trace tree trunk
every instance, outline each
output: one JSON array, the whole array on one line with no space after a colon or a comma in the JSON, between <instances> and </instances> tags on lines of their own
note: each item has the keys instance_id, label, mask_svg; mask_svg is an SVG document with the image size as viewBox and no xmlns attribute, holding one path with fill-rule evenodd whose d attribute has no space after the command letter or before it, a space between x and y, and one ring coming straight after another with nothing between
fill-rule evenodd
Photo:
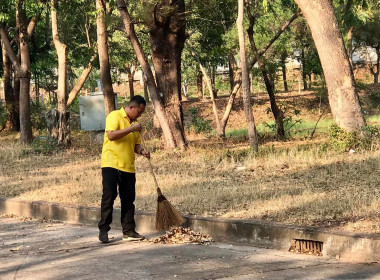
<instances>
[{"instance_id":1,"label":"tree trunk","mask_svg":"<svg viewBox=\"0 0 380 280\"><path fill-rule=\"evenodd\" d=\"M172 1L174 0L164 0L161 5L168 7L169 6L176 9L175 14L161 14L156 8L154 12L154 19L148 24L150 33L150 40L152 59L154 66L158 92L162 93L163 97L163 102L170 126L175 140L178 146L186 146L183 122L183 113L181 101L181 55L186 38L185 29L185 5L184 0Z\"/></svg>"},{"instance_id":2,"label":"tree trunk","mask_svg":"<svg viewBox=\"0 0 380 280\"><path fill-rule=\"evenodd\" d=\"M306 63L305 59L304 48L302 48L301 51L301 59L302 69L302 73L303 89L306 90L307 90L306 71L305 67Z\"/></svg>"},{"instance_id":3,"label":"tree trunk","mask_svg":"<svg viewBox=\"0 0 380 280\"><path fill-rule=\"evenodd\" d=\"M374 66L370 66L370 70L374 78L374 83L377 84L378 84L379 78L380 62L380 48L376 48L377 60L375 65ZM376 71L373 69L374 67L376 70Z\"/></svg>"},{"instance_id":4,"label":"tree trunk","mask_svg":"<svg viewBox=\"0 0 380 280\"><path fill-rule=\"evenodd\" d=\"M232 92L234 85L234 67L236 67L236 65L231 65L230 55L231 56L232 56L230 53L228 61L229 63L228 62L229 70L229 77L230 89Z\"/></svg>"},{"instance_id":5,"label":"tree trunk","mask_svg":"<svg viewBox=\"0 0 380 280\"><path fill-rule=\"evenodd\" d=\"M127 8L124 0L117 0L117 3L121 18L122 18L124 26L124 31L127 37L131 42L133 49L146 77L146 81L155 111L155 114L159 122L162 129L165 140L165 148L173 148L177 147L184 148L187 146L181 146L180 143L176 142L172 128L170 124L168 116L166 114L164 106L163 106L161 97L157 88L153 74L147 59L142 49L142 47L137 37Z\"/></svg>"},{"instance_id":6,"label":"tree trunk","mask_svg":"<svg viewBox=\"0 0 380 280\"><path fill-rule=\"evenodd\" d=\"M313 38L318 51L325 77L328 90L330 107L336 123L340 127L350 132L360 132L365 125L365 122L354 83L352 69L350 66L340 30L336 19L331 1L327 0L296 0L302 11L310 27Z\"/></svg>"},{"instance_id":7,"label":"tree trunk","mask_svg":"<svg viewBox=\"0 0 380 280\"><path fill-rule=\"evenodd\" d=\"M197 92L198 100L202 100L203 98L203 87L202 82L203 84L203 78L202 71L199 70L197 74Z\"/></svg>"},{"instance_id":8,"label":"tree trunk","mask_svg":"<svg viewBox=\"0 0 380 280\"><path fill-rule=\"evenodd\" d=\"M67 49L65 44L61 42L59 37L58 28L57 8L58 6L56 0L52 0L51 16L52 24L52 30L53 42L57 52L58 58L58 94L57 98L58 103L57 107L58 111L58 133L56 137L52 136L57 139L59 144L66 146L70 144L70 140L69 135L70 131L69 126L69 121L66 112L66 103L67 81L67 64L66 60L67 56Z\"/></svg>"},{"instance_id":9,"label":"tree trunk","mask_svg":"<svg viewBox=\"0 0 380 280\"><path fill-rule=\"evenodd\" d=\"M74 87L69 94L66 106L69 107L75 99L83 86L87 78L91 72L92 70L92 63L97 56L97 53L95 53L91 58L87 68L85 68L75 85Z\"/></svg>"},{"instance_id":10,"label":"tree trunk","mask_svg":"<svg viewBox=\"0 0 380 280\"><path fill-rule=\"evenodd\" d=\"M209 90L210 96L212 101L212 105L215 121L217 129L217 134L220 136L224 135L223 131L221 129L220 120L218 115L218 111L215 100L215 97L213 93L213 89L212 87L211 80L207 74L207 73L201 62L199 58L195 53L194 49L187 43L187 45L190 51L192 56L195 58L198 63L200 69L204 77Z\"/></svg>"},{"instance_id":11,"label":"tree trunk","mask_svg":"<svg viewBox=\"0 0 380 280\"><path fill-rule=\"evenodd\" d=\"M114 91L113 91L111 74L110 73L110 67L108 51L107 36L107 29L105 19L105 11L102 3L105 3L104 0L96 0L97 20L97 38L99 58L100 70L100 77L101 85L104 97L105 111L106 116L115 109Z\"/></svg>"},{"instance_id":12,"label":"tree trunk","mask_svg":"<svg viewBox=\"0 0 380 280\"><path fill-rule=\"evenodd\" d=\"M3 71L4 94L5 100L5 106L7 114L7 118L6 119L4 128L8 131L13 131L16 129L17 125L15 122L14 98L13 94L12 81L12 64L4 45L4 44L3 40L1 43L2 47Z\"/></svg>"},{"instance_id":13,"label":"tree trunk","mask_svg":"<svg viewBox=\"0 0 380 280\"><path fill-rule=\"evenodd\" d=\"M149 97L148 88L146 83L144 80L144 97L146 101L146 102L150 102Z\"/></svg>"},{"instance_id":14,"label":"tree trunk","mask_svg":"<svg viewBox=\"0 0 380 280\"><path fill-rule=\"evenodd\" d=\"M129 97L130 99L134 97L134 86L133 81L134 83L133 75L135 74L132 74L130 70L127 70L128 83L129 89Z\"/></svg>"},{"instance_id":15,"label":"tree trunk","mask_svg":"<svg viewBox=\"0 0 380 280\"><path fill-rule=\"evenodd\" d=\"M241 86L242 80L241 73L242 72L235 68L234 73L234 85L233 90L232 90L223 115L220 126L220 129L222 133L218 136L222 138L226 137L225 136L226 125L227 125L234 101L239 90ZM233 60L235 60L234 56L233 58L232 56Z\"/></svg>"},{"instance_id":16,"label":"tree trunk","mask_svg":"<svg viewBox=\"0 0 380 280\"><path fill-rule=\"evenodd\" d=\"M17 3L17 8L18 12L20 31L19 29L20 45L20 49L21 59L19 75L20 81L20 139L23 144L31 143L33 139L32 132L32 128L30 112L30 82L31 76L30 67L29 46L28 25L26 21L26 12L23 6L23 0L19 0Z\"/></svg>"},{"instance_id":17,"label":"tree trunk","mask_svg":"<svg viewBox=\"0 0 380 280\"><path fill-rule=\"evenodd\" d=\"M39 97L40 99L39 84L39 79L37 74L35 77L35 98L36 104L39 104L40 102Z\"/></svg>"},{"instance_id":18,"label":"tree trunk","mask_svg":"<svg viewBox=\"0 0 380 280\"><path fill-rule=\"evenodd\" d=\"M312 73L310 73L308 74L309 80L309 87L307 88L311 89L312 87Z\"/></svg>"},{"instance_id":19,"label":"tree trunk","mask_svg":"<svg viewBox=\"0 0 380 280\"><path fill-rule=\"evenodd\" d=\"M21 127L20 129L20 86L19 69L18 71L15 67L14 69L13 74L13 87L14 107L15 121L16 127L16 131L20 131Z\"/></svg>"},{"instance_id":20,"label":"tree trunk","mask_svg":"<svg viewBox=\"0 0 380 280\"><path fill-rule=\"evenodd\" d=\"M348 30L346 35L347 37L347 54L350 64L350 65L353 70L353 63L352 58L353 48L352 44L354 31L354 27L352 25Z\"/></svg>"},{"instance_id":21,"label":"tree trunk","mask_svg":"<svg viewBox=\"0 0 380 280\"><path fill-rule=\"evenodd\" d=\"M287 76L286 73L286 63L287 53L283 53L281 57L281 63L282 73L284 89L285 92L288 92Z\"/></svg>"},{"instance_id":22,"label":"tree trunk","mask_svg":"<svg viewBox=\"0 0 380 280\"><path fill-rule=\"evenodd\" d=\"M248 36L251 46L252 51L255 57L262 72L263 77L267 92L269 96L271 108L275 121L277 130L277 134L278 138L283 139L285 138L285 134L283 122L284 116L283 112L277 105L275 97L275 92L273 80L268 73L266 69L265 64L261 58L258 52L254 39L254 28L255 18L251 13L249 7L247 12L249 19Z\"/></svg>"},{"instance_id":23,"label":"tree trunk","mask_svg":"<svg viewBox=\"0 0 380 280\"><path fill-rule=\"evenodd\" d=\"M245 117L247 122L248 128L248 133L250 146L254 151L258 152L258 142L256 128L253 115L251 102L249 88L249 76L246 58L244 29L243 25L244 17L244 0L238 0L238 17L236 22L238 31L239 42L240 54L240 66L242 74L242 90L244 109Z\"/></svg>"},{"instance_id":24,"label":"tree trunk","mask_svg":"<svg viewBox=\"0 0 380 280\"><path fill-rule=\"evenodd\" d=\"M210 98L212 93L214 99L217 98L216 81L216 71L214 66L212 66L211 65L210 70L211 73L210 78L212 88L212 92L210 94Z\"/></svg>"}]
</instances>

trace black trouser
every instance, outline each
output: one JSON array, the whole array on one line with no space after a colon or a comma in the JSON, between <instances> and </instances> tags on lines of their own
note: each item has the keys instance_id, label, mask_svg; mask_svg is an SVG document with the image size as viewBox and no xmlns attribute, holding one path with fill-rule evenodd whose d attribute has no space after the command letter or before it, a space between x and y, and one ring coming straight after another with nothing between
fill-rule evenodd
<instances>
[{"instance_id":1,"label":"black trouser","mask_svg":"<svg viewBox=\"0 0 380 280\"><path fill-rule=\"evenodd\" d=\"M127 234L135 230L135 219L134 221L135 207L134 203L135 199L135 181L136 183L135 173L124 172L113 168L106 167L102 169L102 177L103 191L101 205L101 217L98 226L101 231L109 231L112 220L113 205L117 195L117 184L119 187L119 195L121 203L121 223L123 231L123 234Z\"/></svg>"}]
</instances>

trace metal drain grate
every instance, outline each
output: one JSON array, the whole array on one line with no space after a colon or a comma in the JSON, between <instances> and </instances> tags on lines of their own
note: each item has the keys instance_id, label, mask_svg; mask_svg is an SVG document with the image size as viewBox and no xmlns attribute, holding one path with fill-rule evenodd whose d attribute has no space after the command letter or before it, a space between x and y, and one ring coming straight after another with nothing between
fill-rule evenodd
<instances>
[{"instance_id":1,"label":"metal drain grate","mask_svg":"<svg viewBox=\"0 0 380 280\"><path fill-rule=\"evenodd\" d=\"M319 241L310 240L302 239L292 239L291 244L289 251L297 253L310 254L320 256L322 256L323 246L323 242Z\"/></svg>"}]
</instances>

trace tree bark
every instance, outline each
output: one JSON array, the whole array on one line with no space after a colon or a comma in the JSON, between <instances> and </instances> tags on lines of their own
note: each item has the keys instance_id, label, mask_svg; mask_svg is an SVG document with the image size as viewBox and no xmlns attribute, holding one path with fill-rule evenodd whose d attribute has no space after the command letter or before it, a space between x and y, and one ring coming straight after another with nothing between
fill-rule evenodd
<instances>
[{"instance_id":1,"label":"tree bark","mask_svg":"<svg viewBox=\"0 0 380 280\"><path fill-rule=\"evenodd\" d=\"M346 34L347 40L347 54L350 64L350 66L353 70L352 52L353 54L353 44L352 44L354 32L354 28L352 25L348 30Z\"/></svg>"},{"instance_id":2,"label":"tree bark","mask_svg":"<svg viewBox=\"0 0 380 280\"><path fill-rule=\"evenodd\" d=\"M375 65L374 66L370 66L370 70L372 75L373 75L375 85L376 84L378 84L379 80L380 61L380 47L378 47L377 49L376 47L377 60ZM375 67L376 71L374 69Z\"/></svg>"},{"instance_id":3,"label":"tree bark","mask_svg":"<svg viewBox=\"0 0 380 280\"><path fill-rule=\"evenodd\" d=\"M185 4L184 0L163 0L160 4L156 5L153 14L153 19L148 23L150 35L150 45L158 92L163 94L162 100L165 107L165 111L175 140L178 146L187 146L184 132L183 117L183 113L181 101L181 55L186 38L185 29ZM158 6L165 7L170 7L173 11L162 13Z\"/></svg>"},{"instance_id":4,"label":"tree bark","mask_svg":"<svg viewBox=\"0 0 380 280\"><path fill-rule=\"evenodd\" d=\"M137 37L127 8L124 0L117 0L117 3L121 18L122 18L124 26L124 31L127 37L131 42L133 49L147 79L146 81L155 111L155 114L159 122L162 129L165 140L165 147L170 148L181 147L179 142L178 144L175 139L170 124L168 118L166 114L165 109L162 103L161 97L158 91L153 74L147 59L142 49L142 47ZM182 146L183 149L186 146Z\"/></svg>"},{"instance_id":5,"label":"tree bark","mask_svg":"<svg viewBox=\"0 0 380 280\"><path fill-rule=\"evenodd\" d=\"M8 131L12 131L16 130L17 125L15 122L15 117L18 117L15 115L14 104L14 100L12 84L12 64L10 59L5 48L4 43L5 42L1 41L2 48L3 70L4 95L5 99L5 106L7 114L7 118L5 122L4 128Z\"/></svg>"},{"instance_id":6,"label":"tree bark","mask_svg":"<svg viewBox=\"0 0 380 280\"><path fill-rule=\"evenodd\" d=\"M234 71L234 84L233 89L230 94L229 99L228 101L220 124L222 133L219 137L224 138L225 136L225 132L229 117L232 110L232 107L237 94L241 86L242 81L241 72L240 70L236 69ZM235 59L232 55L232 59L235 60Z\"/></svg>"},{"instance_id":7,"label":"tree bark","mask_svg":"<svg viewBox=\"0 0 380 280\"><path fill-rule=\"evenodd\" d=\"M202 84L203 82L203 78L202 71L199 70L197 74L197 92L198 100L202 100L203 98L203 88Z\"/></svg>"},{"instance_id":8,"label":"tree bark","mask_svg":"<svg viewBox=\"0 0 380 280\"><path fill-rule=\"evenodd\" d=\"M22 144L31 143L33 139L32 132L32 128L30 112L30 83L31 75L30 68L29 45L28 25L26 21L26 12L23 6L24 0L20 0L16 2L20 30L19 31L21 60L19 73L20 83L20 140Z\"/></svg>"},{"instance_id":9,"label":"tree bark","mask_svg":"<svg viewBox=\"0 0 380 280\"><path fill-rule=\"evenodd\" d=\"M105 111L106 116L115 109L114 90L113 92L112 82L109 59L107 37L107 29L105 19L105 13L104 9L105 5L105 0L96 0L97 20L97 38L99 59L100 69L100 75L101 85L104 97Z\"/></svg>"},{"instance_id":10,"label":"tree bark","mask_svg":"<svg viewBox=\"0 0 380 280\"><path fill-rule=\"evenodd\" d=\"M210 78L212 89L212 93L211 91L210 96L213 95L214 100L216 98L217 98L216 81L216 70L214 66L210 66Z\"/></svg>"},{"instance_id":11,"label":"tree bark","mask_svg":"<svg viewBox=\"0 0 380 280\"><path fill-rule=\"evenodd\" d=\"M148 89L146 82L144 80L144 97L146 101L146 102L150 102L149 96Z\"/></svg>"},{"instance_id":12,"label":"tree bark","mask_svg":"<svg viewBox=\"0 0 380 280\"><path fill-rule=\"evenodd\" d=\"M137 62L132 63L134 64L126 63L127 71L128 81L129 89L130 99L134 97L134 86L133 81L134 83L134 77L136 69L136 66Z\"/></svg>"},{"instance_id":13,"label":"tree bark","mask_svg":"<svg viewBox=\"0 0 380 280\"><path fill-rule=\"evenodd\" d=\"M340 127L349 132L361 132L363 127L365 126L365 122L355 87L352 70L350 66L340 30L334 12L332 4L330 0L296 0L302 11L310 27L311 31L321 62L328 90L330 107L336 123Z\"/></svg>"},{"instance_id":14,"label":"tree bark","mask_svg":"<svg viewBox=\"0 0 380 280\"><path fill-rule=\"evenodd\" d=\"M66 146L70 144L69 132L70 133L68 116L66 110L66 103L67 81L67 49L65 44L60 41L58 29L57 2L56 0L52 0L51 16L52 24L52 30L53 42L57 52L58 58L58 97L57 95L58 103L57 107L58 113L58 132L56 137L59 144Z\"/></svg>"},{"instance_id":15,"label":"tree bark","mask_svg":"<svg viewBox=\"0 0 380 280\"><path fill-rule=\"evenodd\" d=\"M302 69L302 73L303 89L306 90L307 90L306 71L305 67L306 63L305 58L304 48L302 48L301 51L301 59Z\"/></svg>"},{"instance_id":16,"label":"tree bark","mask_svg":"<svg viewBox=\"0 0 380 280\"><path fill-rule=\"evenodd\" d=\"M239 42L240 54L240 65L242 76L242 90L244 109L245 117L247 122L248 128L248 133L250 146L254 151L258 152L258 142L256 128L253 115L249 87L249 76L247 64L246 59L245 42L245 38L243 26L244 16L244 0L238 0L238 17L236 22L238 31Z\"/></svg>"},{"instance_id":17,"label":"tree bark","mask_svg":"<svg viewBox=\"0 0 380 280\"><path fill-rule=\"evenodd\" d=\"M282 75L283 79L284 91L286 92L290 91L288 89L287 79L286 68L286 63L287 53L283 53L285 54L282 54L281 59L281 63Z\"/></svg>"}]
</instances>

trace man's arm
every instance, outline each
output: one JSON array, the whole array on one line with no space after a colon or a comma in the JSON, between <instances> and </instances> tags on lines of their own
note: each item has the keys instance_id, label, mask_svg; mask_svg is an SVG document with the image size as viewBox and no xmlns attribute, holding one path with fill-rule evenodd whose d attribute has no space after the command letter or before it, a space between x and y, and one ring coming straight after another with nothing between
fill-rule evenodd
<instances>
[{"instance_id":1,"label":"man's arm","mask_svg":"<svg viewBox=\"0 0 380 280\"><path fill-rule=\"evenodd\" d=\"M139 154L149 159L150 159L150 152L144 149L140 144L136 144L135 147L134 152L135 150L135 153Z\"/></svg>"},{"instance_id":2,"label":"man's arm","mask_svg":"<svg viewBox=\"0 0 380 280\"><path fill-rule=\"evenodd\" d=\"M141 126L139 123L135 123L132 125L124 129L118 130L107 130L107 136L110 141L114 141L120 139L125 136L135 131L141 131Z\"/></svg>"}]
</instances>

